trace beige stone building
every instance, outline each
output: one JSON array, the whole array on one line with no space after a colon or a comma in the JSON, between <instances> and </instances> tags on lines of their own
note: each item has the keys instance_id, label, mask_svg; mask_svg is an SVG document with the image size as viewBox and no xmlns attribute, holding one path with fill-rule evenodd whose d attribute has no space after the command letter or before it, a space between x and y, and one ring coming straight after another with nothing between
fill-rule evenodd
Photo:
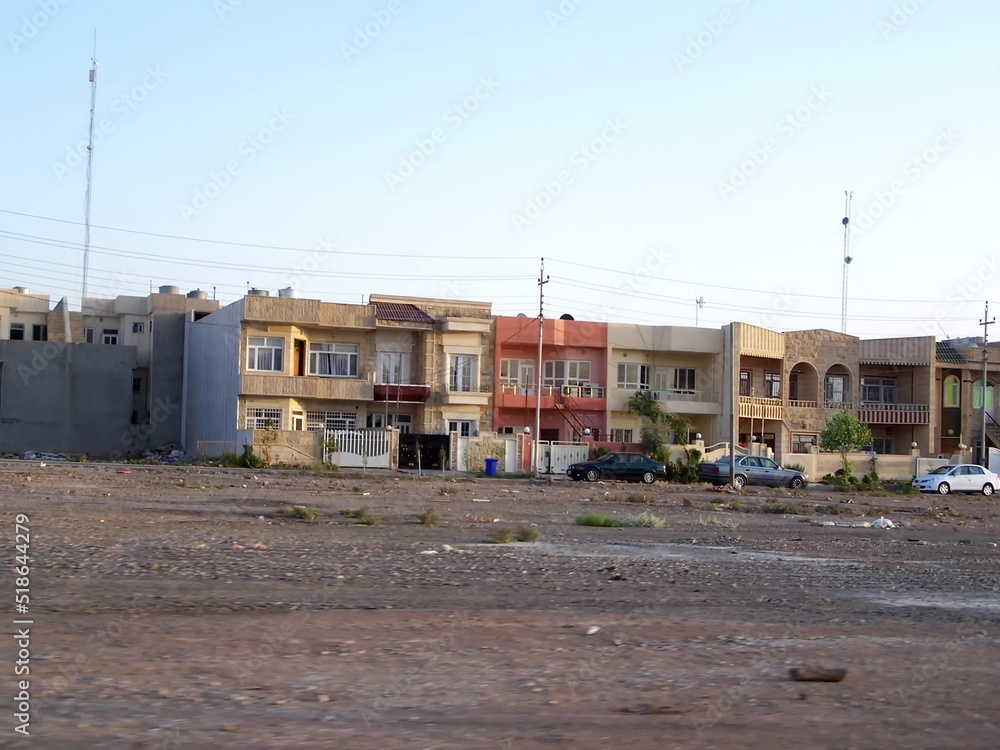
<instances>
[{"instance_id":1,"label":"beige stone building","mask_svg":"<svg viewBox=\"0 0 1000 750\"><path fill-rule=\"evenodd\" d=\"M186 450L210 455L254 442L253 431L277 431L287 451L281 458L292 461L313 461L322 457L318 432L392 428L403 434L423 433L472 435L491 428L492 340L491 304L485 303L373 295L368 304L354 305L299 299L291 289L276 297L251 294L190 326L191 354L187 375Z\"/></svg>"}]
</instances>

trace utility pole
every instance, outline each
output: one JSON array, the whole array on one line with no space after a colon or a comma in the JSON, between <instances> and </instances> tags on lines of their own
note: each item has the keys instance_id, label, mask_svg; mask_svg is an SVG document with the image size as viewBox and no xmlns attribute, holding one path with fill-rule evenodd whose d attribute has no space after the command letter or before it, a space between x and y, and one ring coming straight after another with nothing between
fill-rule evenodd
<instances>
[{"instance_id":1,"label":"utility pole","mask_svg":"<svg viewBox=\"0 0 1000 750\"><path fill-rule=\"evenodd\" d=\"M96 47L97 33L95 28L94 35L94 54L92 58L92 66L89 73L89 79L91 86L91 96L88 153L86 180L85 215L85 233L81 303L81 311L83 308L83 298L87 297L88 285L91 218L91 203L93 168L96 97L97 88L96 75L97 62L96 57Z\"/></svg>"},{"instance_id":2,"label":"utility pole","mask_svg":"<svg viewBox=\"0 0 1000 750\"><path fill-rule=\"evenodd\" d=\"M988 301L986 301L984 308L984 317L979 324L983 326L984 330L983 339L983 364L981 400L982 398L982 416L981 464L985 468L989 468L987 441L987 399L988 389L987 385L988 363L988 326L996 323L995 319L989 319L988 308Z\"/></svg>"},{"instance_id":3,"label":"utility pole","mask_svg":"<svg viewBox=\"0 0 1000 750\"><path fill-rule=\"evenodd\" d=\"M852 192L845 191L845 215L842 221L844 228L844 250L842 280L842 300L841 323L842 333L847 333L847 310L848 288L848 268L853 259L850 255L850 205L852 196Z\"/></svg>"},{"instance_id":4,"label":"utility pole","mask_svg":"<svg viewBox=\"0 0 1000 750\"><path fill-rule=\"evenodd\" d=\"M730 439L729 485L736 490L735 479L735 466L737 458L736 449L736 442L738 438L739 392L739 370L736 360L736 322L731 322L729 328L730 335L729 345L730 375L729 379L730 397L729 431Z\"/></svg>"},{"instance_id":5,"label":"utility pole","mask_svg":"<svg viewBox=\"0 0 1000 750\"><path fill-rule=\"evenodd\" d=\"M549 282L549 278L544 275L544 258L540 258L540 273L538 281L539 293L538 338L536 369L536 401L534 427L534 434L532 440L532 473L536 476L539 472L539 457L540 407L542 382L543 348L543 302L544 298L543 293L544 285Z\"/></svg>"}]
</instances>

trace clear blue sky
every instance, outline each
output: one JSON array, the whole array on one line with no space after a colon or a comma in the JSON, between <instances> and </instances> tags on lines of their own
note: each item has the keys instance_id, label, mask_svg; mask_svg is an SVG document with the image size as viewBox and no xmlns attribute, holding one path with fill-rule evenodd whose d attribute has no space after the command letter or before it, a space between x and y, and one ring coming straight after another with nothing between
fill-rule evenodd
<instances>
[{"instance_id":1,"label":"clear blue sky","mask_svg":"<svg viewBox=\"0 0 1000 750\"><path fill-rule=\"evenodd\" d=\"M698 322L714 327L736 319L781 330L821 327L840 331L844 190L854 191L847 332L860 336L977 335L984 305L1000 279L1000 256L994 223L999 142L1000 4L983 0L870 0L663 2L632 0L508 0L504 2L189 0L117 3L100 0L9 0L0 23L0 166L0 282L80 303L90 59L97 29L98 87L89 295L144 294L161 283L212 290L227 304L251 285L273 291L291 284L307 297L359 303L370 292L489 300L498 314L536 313L539 257L546 257L547 313L624 322L693 325L698 297L705 297Z\"/></svg>"}]
</instances>

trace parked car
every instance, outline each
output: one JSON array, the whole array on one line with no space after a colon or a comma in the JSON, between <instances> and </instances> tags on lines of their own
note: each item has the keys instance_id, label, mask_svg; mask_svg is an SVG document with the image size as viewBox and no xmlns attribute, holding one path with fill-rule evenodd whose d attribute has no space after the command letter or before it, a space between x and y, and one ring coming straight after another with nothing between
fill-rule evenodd
<instances>
[{"instance_id":1,"label":"parked car","mask_svg":"<svg viewBox=\"0 0 1000 750\"><path fill-rule=\"evenodd\" d=\"M641 454L635 453L609 453L599 458L570 465L567 470L568 476L577 481L585 480L591 482L595 482L601 479L616 479L651 484L658 479L666 480L666 468L664 463L652 460Z\"/></svg>"},{"instance_id":2,"label":"parked car","mask_svg":"<svg viewBox=\"0 0 1000 750\"><path fill-rule=\"evenodd\" d=\"M921 492L934 492L944 495L954 492L982 493L984 495L992 495L1000 486L1000 476L993 472L978 465L970 464L942 466L913 480L912 486Z\"/></svg>"},{"instance_id":3,"label":"parked car","mask_svg":"<svg viewBox=\"0 0 1000 750\"><path fill-rule=\"evenodd\" d=\"M762 456L737 456L734 481L737 488L741 488L746 485L784 487L799 489L805 486L808 479L806 475L798 471L784 468L769 458ZM728 484L730 480L730 458L726 456L714 462L708 463L700 463L697 468L699 480L718 486Z\"/></svg>"}]
</instances>

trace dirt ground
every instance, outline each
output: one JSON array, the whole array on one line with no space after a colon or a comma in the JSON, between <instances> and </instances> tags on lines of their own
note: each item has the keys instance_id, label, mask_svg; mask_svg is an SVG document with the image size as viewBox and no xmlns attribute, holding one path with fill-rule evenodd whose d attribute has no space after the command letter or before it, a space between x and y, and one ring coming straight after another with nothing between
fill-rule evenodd
<instances>
[{"instance_id":1,"label":"dirt ground","mask_svg":"<svg viewBox=\"0 0 1000 750\"><path fill-rule=\"evenodd\" d=\"M745 491L738 496L702 486L594 484L554 481L238 471L201 467L125 467L9 461L0 465L0 499L11 565L3 611L11 637L30 618L30 676L14 676L19 647L7 645L1 746L15 748L554 748L995 748L1000 746L1000 551L1000 506L995 498L831 493L829 489ZM30 531L30 603L27 615L14 612L16 514L26 514ZM619 518L649 511L665 521L663 528L577 526L575 517L590 510ZM30 679L30 738L15 733L15 680ZM845 668L842 682L793 682L791 667ZM492 532L520 527L540 532L536 542L489 543ZM881 515L903 525L893 530L845 525ZM282 507L315 506L321 517L310 521L288 517ZM381 523L371 526L341 513L367 506ZM441 516L437 525L422 525L415 516L431 507Z\"/></svg>"}]
</instances>

